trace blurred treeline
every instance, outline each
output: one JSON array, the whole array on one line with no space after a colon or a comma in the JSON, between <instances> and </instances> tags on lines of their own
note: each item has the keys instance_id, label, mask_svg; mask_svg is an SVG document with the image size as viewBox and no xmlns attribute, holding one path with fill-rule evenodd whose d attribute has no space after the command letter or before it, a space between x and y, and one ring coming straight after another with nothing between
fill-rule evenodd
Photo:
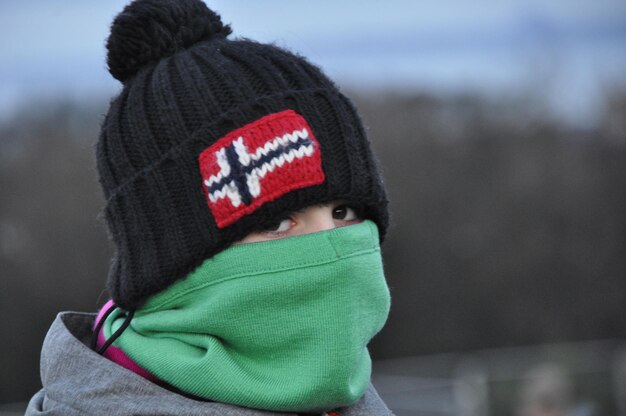
<instances>
[{"instance_id":1,"label":"blurred treeline","mask_svg":"<svg viewBox=\"0 0 626 416\"><path fill-rule=\"evenodd\" d=\"M379 157L392 203L393 224L384 247L387 278L392 290L392 311L387 326L371 345L375 359L496 347L582 340L626 338L626 315L623 311L626 285L626 91L608 95L604 117L597 125L582 130L552 118L540 101L529 98L489 99L471 94L440 97L423 94L350 94L358 104ZM2 327L0 403L28 399L39 387L39 352L45 332L59 310L95 311L106 299L104 285L112 251L98 215L103 203L95 171L93 150L107 102L86 103L71 102L35 103L0 126L0 323Z\"/></svg>"}]
</instances>

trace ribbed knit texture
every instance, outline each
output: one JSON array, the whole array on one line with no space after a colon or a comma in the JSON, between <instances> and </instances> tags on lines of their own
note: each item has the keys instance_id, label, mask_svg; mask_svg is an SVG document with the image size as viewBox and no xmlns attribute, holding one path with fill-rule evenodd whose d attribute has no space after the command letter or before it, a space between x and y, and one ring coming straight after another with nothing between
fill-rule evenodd
<instances>
[{"instance_id":1,"label":"ribbed knit texture","mask_svg":"<svg viewBox=\"0 0 626 416\"><path fill-rule=\"evenodd\" d=\"M137 0L129 5L114 21L108 43L110 72L125 84L119 96L112 102L104 123L97 148L97 165L106 200L105 216L116 251L108 279L108 289L116 304L128 310L137 308L149 297L191 272L204 261L251 232L273 223L287 213L311 205L340 199L362 204L368 217L377 223L382 240L387 226L387 202L380 175L359 117L351 103L319 69L302 58L275 46L242 39L229 40L230 29L199 0ZM208 207L198 164L198 155L228 133L269 115L289 109L304 117L318 141L325 178L323 183L292 190L262 205L226 227L219 228Z\"/></svg>"},{"instance_id":2,"label":"ribbed knit texture","mask_svg":"<svg viewBox=\"0 0 626 416\"><path fill-rule=\"evenodd\" d=\"M142 309L137 310L130 326L114 344L141 366L170 385L201 398L248 407L278 411L325 411L350 404L359 399L369 384L371 364L366 345L384 324L389 308L389 293L384 279L376 224L368 221L357 225L284 239L234 246L208 260L189 276L149 299ZM119 310L110 315L103 328L106 339L124 322L124 313Z\"/></svg>"}]
</instances>

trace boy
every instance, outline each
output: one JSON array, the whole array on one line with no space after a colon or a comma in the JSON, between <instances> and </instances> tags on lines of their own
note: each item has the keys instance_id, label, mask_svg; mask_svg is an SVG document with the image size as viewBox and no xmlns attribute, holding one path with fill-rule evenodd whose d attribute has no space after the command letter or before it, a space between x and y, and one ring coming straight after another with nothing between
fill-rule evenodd
<instances>
[{"instance_id":1,"label":"boy","mask_svg":"<svg viewBox=\"0 0 626 416\"><path fill-rule=\"evenodd\" d=\"M298 56L277 47L242 39L229 40L230 28L200 0L138 0L128 5L114 20L107 44L109 72L124 84L121 94L111 103L97 147L98 169L106 200L105 217L116 249L107 284L111 299L96 318L90 314L61 313L48 333L42 352L42 390L31 400L26 414L190 414L241 415L294 414L388 415L389 411L370 384L371 362L365 345L383 327L389 308L389 293L384 279L379 245L387 226L387 202L383 185L360 120L351 103L319 69Z\"/></svg>"}]
</instances>

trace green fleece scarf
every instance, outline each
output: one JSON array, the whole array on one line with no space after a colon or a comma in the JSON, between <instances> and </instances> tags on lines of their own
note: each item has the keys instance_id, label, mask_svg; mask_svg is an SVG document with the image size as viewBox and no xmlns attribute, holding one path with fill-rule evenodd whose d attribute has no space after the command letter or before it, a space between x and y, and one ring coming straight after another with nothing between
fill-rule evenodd
<instances>
[{"instance_id":1,"label":"green fleece scarf","mask_svg":"<svg viewBox=\"0 0 626 416\"><path fill-rule=\"evenodd\" d=\"M384 278L376 225L369 221L358 224L322 232L252 244L236 245L207 260L190 275L149 299L141 309L137 310L131 324L114 344L140 365L162 380L187 393L210 400L254 408L278 411L307 411L326 410L351 404L361 397L369 383L371 372L371 361L366 345L383 326L389 310L389 292ZM118 310L107 318L103 330L106 339L124 322L125 312Z\"/></svg>"}]
</instances>

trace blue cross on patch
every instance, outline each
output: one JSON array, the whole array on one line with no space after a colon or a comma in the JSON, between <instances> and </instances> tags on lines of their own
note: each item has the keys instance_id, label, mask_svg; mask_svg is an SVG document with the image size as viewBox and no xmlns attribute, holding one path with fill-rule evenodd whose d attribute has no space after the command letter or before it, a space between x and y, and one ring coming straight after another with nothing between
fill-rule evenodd
<instances>
[{"instance_id":1,"label":"blue cross on patch","mask_svg":"<svg viewBox=\"0 0 626 416\"><path fill-rule=\"evenodd\" d=\"M306 120L299 114L292 110L286 110L267 115L259 119L229 133L201 152L198 158L207 203L218 227L222 228L253 212L264 204L277 198L290 191L323 183L326 179L322 169L321 150L319 144Z\"/></svg>"},{"instance_id":2,"label":"blue cross on patch","mask_svg":"<svg viewBox=\"0 0 626 416\"><path fill-rule=\"evenodd\" d=\"M273 171L276 166L281 166L286 162L290 163L295 157L301 158L314 151L313 142L309 137L306 128L275 139L264 146L257 148L255 152L249 153L241 137L220 151L217 156L221 167L221 177L211 182L212 177L205 181L209 197L219 198L225 196L230 197L232 204L238 206L241 202L245 205L250 205L254 197L258 196L260 192L259 180L269 172Z\"/></svg>"}]
</instances>

